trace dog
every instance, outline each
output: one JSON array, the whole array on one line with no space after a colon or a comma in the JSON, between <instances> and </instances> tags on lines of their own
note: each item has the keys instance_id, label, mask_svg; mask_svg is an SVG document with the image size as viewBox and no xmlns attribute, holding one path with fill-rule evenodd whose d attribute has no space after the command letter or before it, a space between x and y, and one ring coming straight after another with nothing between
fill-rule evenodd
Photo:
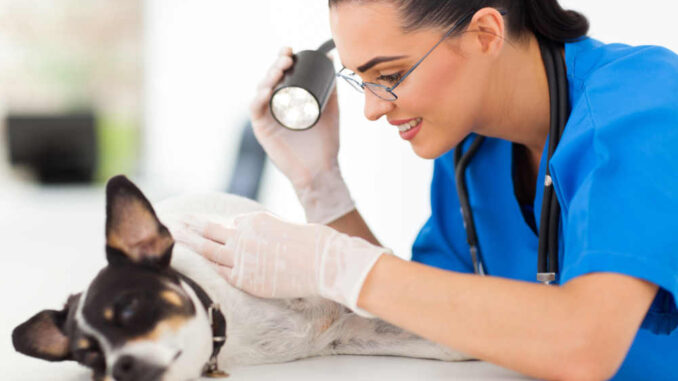
<instances>
[{"instance_id":1,"label":"dog","mask_svg":"<svg viewBox=\"0 0 678 381\"><path fill-rule=\"evenodd\" d=\"M157 213L140 190L124 176L115 176L106 185L106 256L108 265L99 272L84 292L69 296L63 310L43 310L15 328L12 334L13 345L19 353L50 361L76 361L92 370L93 380L142 381L181 381L195 379L203 375L215 377L228 375L221 370L240 365L286 362L314 356L335 355L387 355L456 361L469 359L466 355L422 338L381 320L360 317L342 305L322 298L260 299L235 288L217 274L209 262L185 246L176 244L167 226L176 226L187 215L200 215L226 223L237 214L265 210L259 203L233 195L219 194L181 197L167 200L156 205Z\"/></svg>"}]
</instances>

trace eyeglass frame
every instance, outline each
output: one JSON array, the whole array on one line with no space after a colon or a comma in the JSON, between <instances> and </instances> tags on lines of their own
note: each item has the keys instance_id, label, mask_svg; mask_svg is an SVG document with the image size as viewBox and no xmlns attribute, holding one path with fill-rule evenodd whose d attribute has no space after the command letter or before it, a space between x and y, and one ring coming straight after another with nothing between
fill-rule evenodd
<instances>
[{"instance_id":1,"label":"eyeglass frame","mask_svg":"<svg viewBox=\"0 0 678 381\"><path fill-rule=\"evenodd\" d=\"M372 82L359 81L352 77L341 73L347 68L343 66L340 71L336 73L336 76L344 79L353 87L357 90L363 92L366 87L377 97L383 100L390 101L394 101L398 99L398 96L392 91L397 87L410 75L433 50L462 25L478 11L472 11L454 24L432 48L419 60L393 85L389 87L384 85ZM393 97L393 99L386 99L376 93L371 86L379 87L383 89ZM503 17L508 13L506 10L498 10Z\"/></svg>"}]
</instances>

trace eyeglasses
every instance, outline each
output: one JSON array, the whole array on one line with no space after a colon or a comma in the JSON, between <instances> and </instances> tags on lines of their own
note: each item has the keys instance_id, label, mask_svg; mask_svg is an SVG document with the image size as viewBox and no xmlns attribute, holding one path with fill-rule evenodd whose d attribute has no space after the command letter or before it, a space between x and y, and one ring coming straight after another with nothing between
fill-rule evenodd
<instances>
[{"instance_id":1,"label":"eyeglasses","mask_svg":"<svg viewBox=\"0 0 678 381\"><path fill-rule=\"evenodd\" d=\"M359 79L359 78L355 73L348 70L344 67L335 75L342 78L358 91L363 93L365 88L381 99L388 101L394 101L398 99L397 95L392 91L397 87L413 72L430 53L448 37L461 26L465 24L475 13L475 11L469 13L454 24L432 48L403 75L398 79L396 83L389 87L381 84L370 82L365 82ZM500 14L503 16L507 13L505 10L500 10Z\"/></svg>"}]
</instances>

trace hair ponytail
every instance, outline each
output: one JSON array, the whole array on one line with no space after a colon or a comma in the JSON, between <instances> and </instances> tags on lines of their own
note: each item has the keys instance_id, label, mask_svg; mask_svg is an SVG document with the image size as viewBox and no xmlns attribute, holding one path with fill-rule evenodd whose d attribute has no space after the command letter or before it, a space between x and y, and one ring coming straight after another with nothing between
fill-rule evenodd
<instances>
[{"instance_id":1,"label":"hair ponytail","mask_svg":"<svg viewBox=\"0 0 678 381\"><path fill-rule=\"evenodd\" d=\"M575 11L562 9L557 0L391 0L399 9L402 16L404 30L413 30L418 28L435 26L443 28L447 28L469 12L473 12L485 7L505 8L508 12L507 16L508 32L516 36L521 36L526 32L531 32L557 42L565 42L575 40L586 35L589 28L589 23L585 16ZM355 0L329 0L329 7L336 6L341 3Z\"/></svg>"},{"instance_id":2,"label":"hair ponytail","mask_svg":"<svg viewBox=\"0 0 678 381\"><path fill-rule=\"evenodd\" d=\"M589 27L589 23L586 17L578 12L570 10L564 10L559 4L557 0L522 0L525 4L525 21L524 26L529 29L535 34L557 42L565 42L575 40L587 34Z\"/></svg>"}]
</instances>

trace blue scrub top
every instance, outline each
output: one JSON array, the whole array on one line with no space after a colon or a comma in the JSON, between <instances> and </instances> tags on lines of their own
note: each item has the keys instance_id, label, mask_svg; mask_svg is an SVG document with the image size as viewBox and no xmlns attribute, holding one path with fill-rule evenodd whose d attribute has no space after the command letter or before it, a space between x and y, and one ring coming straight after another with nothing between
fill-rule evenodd
<instances>
[{"instance_id":1,"label":"blue scrub top","mask_svg":"<svg viewBox=\"0 0 678 381\"><path fill-rule=\"evenodd\" d=\"M640 278L658 285L660 289L615 379L676 379L678 375L678 236L678 56L666 49L658 47L634 47L618 44L607 45L587 38L565 45L571 114L558 147L549 164L561 210L559 250L561 269L559 283L563 284L578 276L594 272L614 272ZM536 282L538 236L527 224L514 193L512 170L512 142L487 137L466 171L467 185L485 268L490 275ZM461 272L473 271L455 187L453 150L435 160L431 192L432 215L421 230L413 246L413 260L441 268ZM542 202L546 154L546 146L540 164L533 208L538 228Z\"/></svg>"}]
</instances>

